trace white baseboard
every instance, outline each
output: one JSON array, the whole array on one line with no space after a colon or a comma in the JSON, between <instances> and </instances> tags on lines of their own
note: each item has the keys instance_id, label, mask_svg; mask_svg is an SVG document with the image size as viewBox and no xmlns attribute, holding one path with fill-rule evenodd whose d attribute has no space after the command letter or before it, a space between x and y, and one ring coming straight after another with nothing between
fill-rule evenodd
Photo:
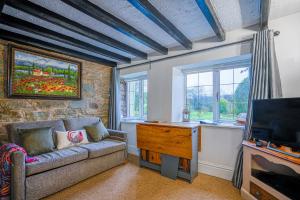
<instances>
[{"instance_id":1,"label":"white baseboard","mask_svg":"<svg viewBox=\"0 0 300 200\"><path fill-rule=\"evenodd\" d=\"M198 161L198 172L206 174L217 177L231 181L233 176L233 169L230 168L226 166L220 165L213 163L212 163L205 161Z\"/></svg>"},{"instance_id":2,"label":"white baseboard","mask_svg":"<svg viewBox=\"0 0 300 200\"><path fill-rule=\"evenodd\" d=\"M133 145L128 145L128 153L131 154L138 156L139 155L139 151L137 147Z\"/></svg>"}]
</instances>

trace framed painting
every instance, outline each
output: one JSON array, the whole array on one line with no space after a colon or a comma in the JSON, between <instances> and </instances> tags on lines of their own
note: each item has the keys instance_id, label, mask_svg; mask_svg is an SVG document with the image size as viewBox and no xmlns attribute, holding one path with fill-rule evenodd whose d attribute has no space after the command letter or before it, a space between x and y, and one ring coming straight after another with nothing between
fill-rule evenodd
<instances>
[{"instance_id":1,"label":"framed painting","mask_svg":"<svg viewBox=\"0 0 300 200\"><path fill-rule=\"evenodd\" d=\"M50 55L45 53L41 53L27 49L9 45L8 50L8 59L7 82L8 80L7 89L7 96L10 98L30 98L53 99L81 99L81 63L76 61L71 60Z\"/></svg>"}]
</instances>

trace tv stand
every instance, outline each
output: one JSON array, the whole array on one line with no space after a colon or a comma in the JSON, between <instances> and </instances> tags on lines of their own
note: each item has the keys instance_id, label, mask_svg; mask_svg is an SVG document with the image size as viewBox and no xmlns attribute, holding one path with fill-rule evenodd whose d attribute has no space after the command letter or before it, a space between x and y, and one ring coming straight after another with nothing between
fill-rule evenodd
<instances>
[{"instance_id":1,"label":"tv stand","mask_svg":"<svg viewBox=\"0 0 300 200\"><path fill-rule=\"evenodd\" d=\"M294 157L295 158L300 158L300 153L294 152L289 148L287 148L281 149L276 147L272 147L272 146L271 142L268 142L267 147L267 149L269 149L283 154Z\"/></svg>"},{"instance_id":2,"label":"tv stand","mask_svg":"<svg viewBox=\"0 0 300 200\"><path fill-rule=\"evenodd\" d=\"M243 184L241 190L241 194L243 199L248 200L252 200L256 199L263 200L283 200L300 199L300 158L296 158L286 154L280 153L280 152L268 149L266 146L261 147L257 147L255 143L248 141L243 141ZM277 147L282 151L284 147Z\"/></svg>"}]
</instances>

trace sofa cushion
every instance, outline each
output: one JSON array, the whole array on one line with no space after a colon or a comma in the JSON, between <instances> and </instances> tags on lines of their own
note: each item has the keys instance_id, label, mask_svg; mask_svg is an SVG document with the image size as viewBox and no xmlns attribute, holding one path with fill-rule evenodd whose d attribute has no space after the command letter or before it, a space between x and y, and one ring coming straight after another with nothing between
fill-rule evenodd
<instances>
[{"instance_id":1,"label":"sofa cushion","mask_svg":"<svg viewBox=\"0 0 300 200\"><path fill-rule=\"evenodd\" d=\"M63 149L48 153L37 156L39 160L36 162L30 163L26 163L26 174L27 176L35 174L49 170L56 168L73 163L83 160L88 158L88 152L86 149L78 147L70 147L72 148Z\"/></svg>"},{"instance_id":2,"label":"sofa cushion","mask_svg":"<svg viewBox=\"0 0 300 200\"><path fill-rule=\"evenodd\" d=\"M80 147L88 150L89 154L89 158L94 158L102 156L109 154L126 149L126 143L124 142L108 139L106 139L99 142L80 145Z\"/></svg>"},{"instance_id":3,"label":"sofa cushion","mask_svg":"<svg viewBox=\"0 0 300 200\"><path fill-rule=\"evenodd\" d=\"M54 144L52 134L52 129L53 128L49 127L48 128L44 128L26 129L19 129L19 133L21 133L20 138L21 136L21 143L22 145L25 149L28 155L33 156L34 156L45 153L52 152L54 149Z\"/></svg>"},{"instance_id":4,"label":"sofa cushion","mask_svg":"<svg viewBox=\"0 0 300 200\"><path fill-rule=\"evenodd\" d=\"M78 130L76 131L65 131L67 132L56 131L57 141L57 149L61 149L73 146L77 146L76 145L89 143L88 138L87 140L87 135L86 130Z\"/></svg>"},{"instance_id":5,"label":"sofa cushion","mask_svg":"<svg viewBox=\"0 0 300 200\"><path fill-rule=\"evenodd\" d=\"M109 133L108 131L105 127L101 121L100 121L97 123L92 125L86 126L83 127L86 129L86 130L89 136L93 142L99 142L99 141L108 137L109 137Z\"/></svg>"},{"instance_id":6,"label":"sofa cushion","mask_svg":"<svg viewBox=\"0 0 300 200\"><path fill-rule=\"evenodd\" d=\"M91 125L98 123L100 120L100 118L96 117L83 117L81 118L74 118L64 119L63 121L65 126L67 130L80 130L84 129L84 126L88 126Z\"/></svg>"},{"instance_id":7,"label":"sofa cushion","mask_svg":"<svg viewBox=\"0 0 300 200\"><path fill-rule=\"evenodd\" d=\"M41 128L52 127L54 132L57 131L66 131L64 124L62 120L53 120L51 121L45 121L27 122L15 123L7 124L6 127L9 139L9 142L14 143L18 145L21 145L20 138L20 136L18 132L18 129L26 129ZM53 137L54 141L54 143L56 143L56 139L57 138Z\"/></svg>"}]
</instances>

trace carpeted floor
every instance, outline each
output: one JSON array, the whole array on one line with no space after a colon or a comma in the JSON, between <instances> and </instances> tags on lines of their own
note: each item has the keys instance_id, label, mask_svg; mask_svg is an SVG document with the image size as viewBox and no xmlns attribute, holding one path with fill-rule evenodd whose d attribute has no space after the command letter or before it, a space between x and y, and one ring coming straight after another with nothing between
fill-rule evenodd
<instances>
[{"instance_id":1,"label":"carpeted floor","mask_svg":"<svg viewBox=\"0 0 300 200\"><path fill-rule=\"evenodd\" d=\"M127 163L86 180L62 191L46 198L48 200L94 200L165 200L240 200L241 198L238 190L232 186L231 182L221 179L203 174L201 174L190 184L182 180L173 180L163 177L157 172L145 168L141 168L131 163Z\"/></svg>"}]
</instances>

